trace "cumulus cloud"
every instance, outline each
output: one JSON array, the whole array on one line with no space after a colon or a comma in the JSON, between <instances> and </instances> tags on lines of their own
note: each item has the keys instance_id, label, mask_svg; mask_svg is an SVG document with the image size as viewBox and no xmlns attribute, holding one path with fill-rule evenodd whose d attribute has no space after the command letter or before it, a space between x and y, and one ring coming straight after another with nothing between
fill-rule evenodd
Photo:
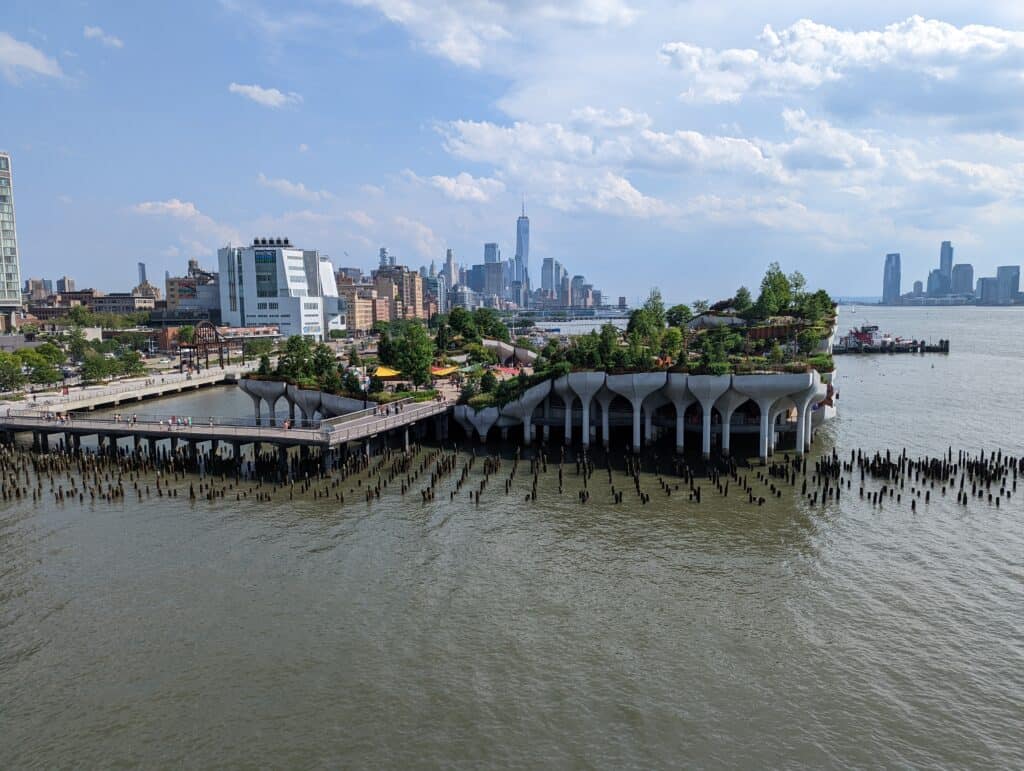
<instances>
[{"instance_id":1,"label":"cumulus cloud","mask_svg":"<svg viewBox=\"0 0 1024 771\"><path fill-rule=\"evenodd\" d=\"M173 198L168 200L158 201L147 201L132 205L131 210L135 213L148 216L167 217L187 223L193 233L203 238L214 240L218 244L229 242L241 243L242 239L234 228L222 224L200 211L193 202Z\"/></svg>"},{"instance_id":2,"label":"cumulus cloud","mask_svg":"<svg viewBox=\"0 0 1024 771\"><path fill-rule=\"evenodd\" d=\"M639 12L622 0L564 0L560 3L549 0L490 0L484 3L477 0L348 0L349 4L375 9L390 21L404 27L415 40L429 52L460 65L476 68L482 66L490 51L499 42L536 34L538 21L550 24L591 27L628 25L637 18Z\"/></svg>"},{"instance_id":3,"label":"cumulus cloud","mask_svg":"<svg viewBox=\"0 0 1024 771\"><path fill-rule=\"evenodd\" d=\"M242 96L263 106L275 109L279 109L291 106L295 106L302 103L302 96L294 92L285 93L275 88L266 88L257 84L245 85L232 82L228 88L229 92Z\"/></svg>"},{"instance_id":4,"label":"cumulus cloud","mask_svg":"<svg viewBox=\"0 0 1024 771\"><path fill-rule=\"evenodd\" d=\"M1019 83L1024 42L1024 32L983 25L956 26L942 21L914 16L878 30L846 31L805 19L777 32L768 24L760 35L757 48L712 49L685 42L668 42L660 48L661 57L682 73L687 85L681 96L690 101L734 104L752 92L773 95L812 90L843 83L854 89L867 74L891 73L889 81L875 78L873 93L859 95L868 100L885 98L894 88L908 93L924 84L955 94L981 75ZM930 95L928 108L951 113L963 108L964 102L945 102ZM909 99L905 109L927 108Z\"/></svg>"},{"instance_id":5,"label":"cumulus cloud","mask_svg":"<svg viewBox=\"0 0 1024 771\"><path fill-rule=\"evenodd\" d=\"M269 178L261 172L258 176L258 181L263 186L275 190L283 195L312 202L317 202L334 198L330 192L322 190L318 191L309 189L302 183L293 182L283 178Z\"/></svg>"},{"instance_id":6,"label":"cumulus cloud","mask_svg":"<svg viewBox=\"0 0 1024 771\"><path fill-rule=\"evenodd\" d=\"M364 228L370 228L375 225L375 221L367 212L360 210L352 210L346 212L343 214L344 218Z\"/></svg>"},{"instance_id":7,"label":"cumulus cloud","mask_svg":"<svg viewBox=\"0 0 1024 771\"><path fill-rule=\"evenodd\" d=\"M782 116L787 129L798 135L793 141L778 148L786 166L791 169L826 170L878 169L887 164L882 150L854 133L838 128L823 120L810 119L803 110L785 110Z\"/></svg>"},{"instance_id":8,"label":"cumulus cloud","mask_svg":"<svg viewBox=\"0 0 1024 771\"><path fill-rule=\"evenodd\" d=\"M27 74L58 78L63 77L62 69L56 60L29 44L18 40L5 32L0 32L0 72L7 81L16 84L20 81L20 76Z\"/></svg>"},{"instance_id":9,"label":"cumulus cloud","mask_svg":"<svg viewBox=\"0 0 1024 771\"><path fill-rule=\"evenodd\" d=\"M92 26L86 25L83 29L83 36L87 39L97 40L105 46L118 49L122 48L124 44L122 40L115 36L106 32L100 26Z\"/></svg>"},{"instance_id":10,"label":"cumulus cloud","mask_svg":"<svg viewBox=\"0 0 1024 771\"><path fill-rule=\"evenodd\" d=\"M403 216L395 216L392 221L398 232L408 239L419 257L425 258L434 257L441 253L445 243L430 227L423 223Z\"/></svg>"},{"instance_id":11,"label":"cumulus cloud","mask_svg":"<svg viewBox=\"0 0 1024 771\"><path fill-rule=\"evenodd\" d=\"M501 180L484 177L475 177L464 171L453 177L441 175L434 175L428 178L422 178L410 170L405 170L402 175L415 183L429 186L440 191L451 200L481 203L489 202L496 195L505 191L505 185Z\"/></svg>"}]
</instances>

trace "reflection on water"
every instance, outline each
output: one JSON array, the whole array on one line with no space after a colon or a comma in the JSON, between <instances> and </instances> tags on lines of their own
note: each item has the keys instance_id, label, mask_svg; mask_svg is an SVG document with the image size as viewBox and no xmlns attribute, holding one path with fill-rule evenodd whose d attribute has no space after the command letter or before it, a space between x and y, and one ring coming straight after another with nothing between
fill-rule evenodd
<instances>
[{"instance_id":1,"label":"reflection on water","mask_svg":"<svg viewBox=\"0 0 1024 771\"><path fill-rule=\"evenodd\" d=\"M476 506L467 496L483 479L480 459L452 502L458 471L442 479L432 502L389 485L381 500L368 505L357 495L366 474L348 479L347 505L278 493L266 504L152 498L120 504L0 502L0 692L4 693L0 756L6 767L144 765L411 766L463 765L736 766L1021 766L1023 543L1019 498L997 509L935 497L928 506L874 508L854 495L817 507L788 492L758 508L734 491L725 499L705 481L699 506L682 493L664 496L654 473L640 478L651 502L641 506L619 461L612 482L628 495L616 506L600 459L583 505L574 463L566 463L561 496L554 463L539 477L537 501L524 501L532 480L522 460L508 496L503 489L513 461L506 457ZM870 320L899 335L952 339L953 354L840 359L840 417L819 434L815 452L908 448L909 455L940 454L949 446L1024 454L1019 384L1024 336L1006 333L1024 320L1009 309L881 310L863 308L843 326ZM247 415L252 401L233 390L218 388L134 408L194 415Z\"/></svg>"}]
</instances>

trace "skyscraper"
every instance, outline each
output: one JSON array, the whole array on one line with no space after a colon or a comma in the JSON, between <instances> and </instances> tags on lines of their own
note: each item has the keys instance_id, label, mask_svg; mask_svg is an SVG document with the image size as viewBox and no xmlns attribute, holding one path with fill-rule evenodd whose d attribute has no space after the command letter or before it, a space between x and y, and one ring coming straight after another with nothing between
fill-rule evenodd
<instances>
[{"instance_id":1,"label":"skyscraper","mask_svg":"<svg viewBox=\"0 0 1024 771\"><path fill-rule=\"evenodd\" d=\"M142 262L137 262L138 274L138 283L141 285L147 283L147 278L146 265Z\"/></svg>"},{"instance_id":2,"label":"skyscraper","mask_svg":"<svg viewBox=\"0 0 1024 771\"><path fill-rule=\"evenodd\" d=\"M972 264L955 264L952 269L951 290L952 294L965 295L973 294L974 288L974 270Z\"/></svg>"},{"instance_id":3,"label":"skyscraper","mask_svg":"<svg viewBox=\"0 0 1024 771\"><path fill-rule=\"evenodd\" d=\"M886 255L883 276L883 304L888 305L899 304L901 295L901 257L899 253L891 253Z\"/></svg>"},{"instance_id":4,"label":"skyscraper","mask_svg":"<svg viewBox=\"0 0 1024 771\"><path fill-rule=\"evenodd\" d=\"M0 256L2 271L0 278L0 308L13 308L20 307L22 301L21 294L20 264L16 233L12 171L10 155L0 151Z\"/></svg>"},{"instance_id":5,"label":"skyscraper","mask_svg":"<svg viewBox=\"0 0 1024 771\"><path fill-rule=\"evenodd\" d=\"M543 258L541 272L541 290L546 294L550 294L557 293L557 281L560 277L555 275L555 261L552 257Z\"/></svg>"},{"instance_id":6,"label":"skyscraper","mask_svg":"<svg viewBox=\"0 0 1024 771\"><path fill-rule=\"evenodd\" d=\"M1020 266L1012 265L1014 266L1001 266L997 268L998 298L998 302L1002 304L1008 304L1015 301L1020 289Z\"/></svg>"},{"instance_id":7,"label":"skyscraper","mask_svg":"<svg viewBox=\"0 0 1024 771\"><path fill-rule=\"evenodd\" d=\"M940 266L939 268L947 283L951 283L951 275L953 263L953 247L950 241L942 241L940 249Z\"/></svg>"},{"instance_id":8,"label":"skyscraper","mask_svg":"<svg viewBox=\"0 0 1024 771\"><path fill-rule=\"evenodd\" d=\"M449 248L446 253L445 263L441 275L445 278L447 286L450 289L456 286L459 282L459 271L454 259L454 254L453 250Z\"/></svg>"},{"instance_id":9,"label":"skyscraper","mask_svg":"<svg viewBox=\"0 0 1024 771\"><path fill-rule=\"evenodd\" d=\"M497 243L484 243L484 264L490 264L500 262L500 251Z\"/></svg>"},{"instance_id":10,"label":"skyscraper","mask_svg":"<svg viewBox=\"0 0 1024 771\"><path fill-rule=\"evenodd\" d=\"M516 234L515 268L513 279L522 283L527 288L527 284L529 249L529 220L525 213L525 203L524 201L521 216L517 219Z\"/></svg>"},{"instance_id":11,"label":"skyscraper","mask_svg":"<svg viewBox=\"0 0 1024 771\"><path fill-rule=\"evenodd\" d=\"M56 281L57 293L75 292L75 283L74 279L67 276L63 276Z\"/></svg>"}]
</instances>

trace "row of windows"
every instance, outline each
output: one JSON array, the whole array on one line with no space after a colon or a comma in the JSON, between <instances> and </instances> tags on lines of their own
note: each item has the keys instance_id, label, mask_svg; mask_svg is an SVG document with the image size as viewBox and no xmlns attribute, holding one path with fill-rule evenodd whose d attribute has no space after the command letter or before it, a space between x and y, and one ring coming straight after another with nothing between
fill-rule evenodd
<instances>
[{"instance_id":1,"label":"row of windows","mask_svg":"<svg viewBox=\"0 0 1024 771\"><path fill-rule=\"evenodd\" d=\"M0 176L0 188L10 188L10 182L8 178L4 176Z\"/></svg>"},{"instance_id":2,"label":"row of windows","mask_svg":"<svg viewBox=\"0 0 1024 771\"><path fill-rule=\"evenodd\" d=\"M9 162L7 158L0 158L0 170L9 170Z\"/></svg>"},{"instance_id":3,"label":"row of windows","mask_svg":"<svg viewBox=\"0 0 1024 771\"><path fill-rule=\"evenodd\" d=\"M9 203L10 201L10 196L8 195L0 195L0 203Z\"/></svg>"},{"instance_id":4,"label":"row of windows","mask_svg":"<svg viewBox=\"0 0 1024 771\"><path fill-rule=\"evenodd\" d=\"M275 302L269 303L264 302L260 303L257 303L257 309L260 310L274 309L275 310L279 308L279 304Z\"/></svg>"},{"instance_id":5,"label":"row of windows","mask_svg":"<svg viewBox=\"0 0 1024 771\"><path fill-rule=\"evenodd\" d=\"M318 303L304 303L303 306L305 310L319 311L320 307Z\"/></svg>"},{"instance_id":6,"label":"row of windows","mask_svg":"<svg viewBox=\"0 0 1024 771\"><path fill-rule=\"evenodd\" d=\"M4 247L4 255L13 257L17 255L16 249L13 247Z\"/></svg>"}]
</instances>

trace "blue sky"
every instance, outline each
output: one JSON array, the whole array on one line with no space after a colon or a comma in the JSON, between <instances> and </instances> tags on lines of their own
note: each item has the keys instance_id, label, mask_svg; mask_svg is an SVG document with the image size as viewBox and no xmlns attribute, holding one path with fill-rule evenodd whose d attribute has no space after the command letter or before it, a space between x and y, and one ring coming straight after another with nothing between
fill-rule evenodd
<instances>
[{"instance_id":1,"label":"blue sky","mask_svg":"<svg viewBox=\"0 0 1024 771\"><path fill-rule=\"evenodd\" d=\"M545 256L555 257L611 294L637 299L657 284L672 302L727 295L740 283L755 285L770 259L804 272L811 283L847 295L879 294L884 253L902 252L905 289L938 261L939 241L953 240L958 261L973 261L977 275L993 274L996 264L1019 264L1024 180L1024 6L1014 2L867 2L844 4L616 0L323 0L283 3L243 0L168 4L6 1L0 23L0 147L13 153L19 237L25 276L73 275L81 285L127 290L134 282L136 261L146 261L153 279L182 271L189 256L211 266L219 244L275 234L328 253L337 265L372 266L382 245L411 265L442 259L447 246L465 263L480 262L483 242L495 239L511 255L520 200L525 195L531 220L532 274Z\"/></svg>"}]
</instances>

